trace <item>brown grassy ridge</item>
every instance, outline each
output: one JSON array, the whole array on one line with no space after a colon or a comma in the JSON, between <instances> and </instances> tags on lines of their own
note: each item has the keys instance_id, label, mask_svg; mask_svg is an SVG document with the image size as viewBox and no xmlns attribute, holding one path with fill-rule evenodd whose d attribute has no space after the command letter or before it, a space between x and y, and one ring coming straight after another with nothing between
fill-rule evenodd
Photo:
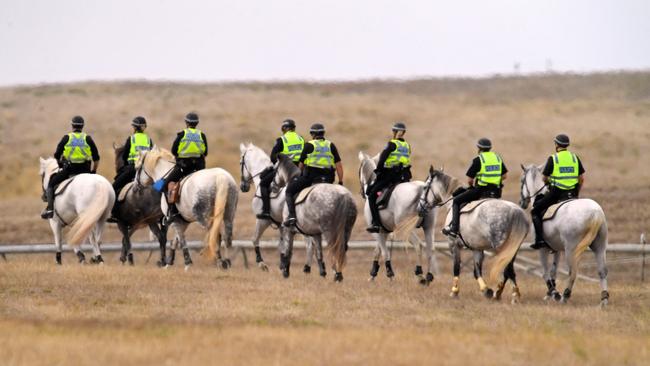
<instances>
[{"instance_id":1,"label":"brown grassy ridge","mask_svg":"<svg viewBox=\"0 0 650 366\"><path fill-rule=\"evenodd\" d=\"M463 365L476 360L485 365L558 364L585 365L644 365L650 361L650 314L647 305L650 300L650 289L613 270L610 307L604 311L598 308L599 290L597 284L578 281L570 305L548 304L540 300L545 290L542 280L520 273L519 280L523 298L521 304L513 306L508 303L509 287L501 303L486 300L479 293L468 269L462 274L460 299L447 297L451 284L449 262L442 262L442 273L430 287L424 288L411 279L413 254L396 251L394 258L397 279L388 283L382 271L376 283L367 283L368 252L352 251L342 284L299 273L303 257L301 250L296 253L293 276L284 281L276 268L276 251L264 251L273 267L270 273L243 269L239 258L231 271L221 271L200 261L187 273L178 266L164 270L143 264L141 256L136 256L137 267L119 266L115 255L107 255L107 264L101 267L76 265L72 255L65 254L63 267L55 267L50 255L12 257L0 267L0 342L3 346L1 364L201 364L217 362L221 364L352 364L396 364L400 365L429 364Z\"/></svg>"},{"instance_id":2,"label":"brown grassy ridge","mask_svg":"<svg viewBox=\"0 0 650 366\"><path fill-rule=\"evenodd\" d=\"M646 208L650 202L650 196L647 143L650 139L650 71L583 75L558 74L523 77L497 77L482 79L438 79L403 81L370 81L329 84L285 83L186 84L137 82L65 84L0 88L0 241L51 242L49 227L38 218L40 189L37 173L38 156L51 155L58 139L68 131L70 116L80 114L87 118L87 130L98 143L102 157L101 174L113 178L111 143L124 141L130 130L130 121L134 115L146 115L153 140L168 148L176 132L183 127L182 118L187 111L196 110L201 116L201 127L208 136L210 147L209 166L223 166L238 179L238 142L251 141L268 150L279 131L278 125L286 117L294 118L305 136L311 122L324 121L330 137L342 152L346 173L346 186L356 193L358 189L357 175L357 151L378 152L383 146L394 120L405 120L409 128L407 136L414 149L414 171L416 178L423 179L429 164L444 166L449 173L461 177L475 152L474 141L482 136L490 137L512 172L505 191L505 199L518 200L518 164L525 162L542 163L552 150L552 137L559 132L567 132L574 142L573 148L582 158L588 171L584 196L592 197L602 204L609 219L611 241L636 242L640 232L646 230L650 216ZM236 227L236 238L249 238L252 232L249 194L242 194ZM364 240L362 220L358 220L353 237ZM116 230L108 230L106 240L117 240ZM19 232L18 228L29 228L29 235ZM199 239L200 235L195 229L191 234Z\"/></svg>"}]
</instances>

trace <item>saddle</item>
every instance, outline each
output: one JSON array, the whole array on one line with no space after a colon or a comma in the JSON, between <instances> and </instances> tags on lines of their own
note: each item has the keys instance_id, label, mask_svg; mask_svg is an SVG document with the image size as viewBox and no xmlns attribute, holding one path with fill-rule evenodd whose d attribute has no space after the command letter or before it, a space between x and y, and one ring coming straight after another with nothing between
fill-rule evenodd
<instances>
[{"instance_id":1,"label":"saddle","mask_svg":"<svg viewBox=\"0 0 650 366\"><path fill-rule=\"evenodd\" d=\"M167 200L169 204L175 204L180 200L181 196L182 187L188 178L197 172L194 172L184 177L178 182L168 182L168 189Z\"/></svg>"},{"instance_id":2,"label":"saddle","mask_svg":"<svg viewBox=\"0 0 650 366\"><path fill-rule=\"evenodd\" d=\"M306 201L307 198L316 186L317 184L321 184L323 183L319 183L312 185L300 191L296 197L295 202L296 206Z\"/></svg>"},{"instance_id":3,"label":"saddle","mask_svg":"<svg viewBox=\"0 0 650 366\"><path fill-rule=\"evenodd\" d=\"M550 220L554 218L556 213L560 207L567 203L577 199L578 198L574 198L565 200L559 202L548 207L543 216L542 222L543 221L545 221Z\"/></svg>"},{"instance_id":4,"label":"saddle","mask_svg":"<svg viewBox=\"0 0 650 366\"><path fill-rule=\"evenodd\" d=\"M117 201L118 202L123 202L128 194L133 188L135 184L133 183L135 182L130 182L124 186L120 191L118 194Z\"/></svg>"},{"instance_id":5,"label":"saddle","mask_svg":"<svg viewBox=\"0 0 650 366\"><path fill-rule=\"evenodd\" d=\"M377 207L378 210L382 210L386 208L387 208L388 205L392 194L396 186L402 182L399 183L390 185L379 192L378 197L376 201Z\"/></svg>"},{"instance_id":6,"label":"saddle","mask_svg":"<svg viewBox=\"0 0 650 366\"><path fill-rule=\"evenodd\" d=\"M482 204L487 201L497 199L495 198L485 198L469 202L461 207L460 212L461 214L470 213Z\"/></svg>"},{"instance_id":7,"label":"saddle","mask_svg":"<svg viewBox=\"0 0 650 366\"><path fill-rule=\"evenodd\" d=\"M55 187L55 197L64 193L67 188L72 182L76 176L76 175L65 180Z\"/></svg>"}]
</instances>

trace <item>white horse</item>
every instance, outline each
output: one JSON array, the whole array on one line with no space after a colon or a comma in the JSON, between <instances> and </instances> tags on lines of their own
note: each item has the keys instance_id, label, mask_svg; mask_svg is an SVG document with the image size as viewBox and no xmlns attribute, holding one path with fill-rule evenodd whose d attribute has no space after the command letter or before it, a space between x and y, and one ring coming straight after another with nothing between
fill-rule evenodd
<instances>
[{"instance_id":1,"label":"white horse","mask_svg":"<svg viewBox=\"0 0 650 366\"><path fill-rule=\"evenodd\" d=\"M242 143L240 146L240 167L241 179L240 188L242 192L248 192L252 181L256 188L255 195L251 203L253 212L256 214L262 212L262 199L259 191L260 179L260 174L267 169L273 167L273 165L269 157L263 150L251 143ZM277 193L272 192L270 199L270 211L272 220L256 220L255 232L253 236L253 243L256 255L256 262L261 269L265 271L269 269L262 257L259 245L260 238L268 227L274 224L277 226L280 232L280 242L278 247L282 249L284 239L282 222L283 218L283 210L286 204L285 194L286 188L289 178L280 173L275 175L271 188L277 190ZM302 271L309 274L311 270L312 253L313 246L309 237L306 237L307 253L306 263ZM319 262L319 266L321 269L321 276L325 275L324 267L321 263L322 257Z\"/></svg>"},{"instance_id":2,"label":"white horse","mask_svg":"<svg viewBox=\"0 0 650 366\"><path fill-rule=\"evenodd\" d=\"M236 210L238 199L237 185L234 179L226 170L219 168L213 168L197 171L183 181L180 191L180 198L176 204L181 217L171 223L176 233L176 241L180 244L184 257L186 269L193 264L186 243L185 232L190 223L197 222L208 231L206 238L207 247L204 252L208 258L213 259L216 253L216 258L224 269L230 267L231 262L228 256L228 250L232 245L233 222ZM141 152L136 165L136 175L135 182L140 185L149 185L167 176L175 166L174 157L168 150L157 148ZM220 246L223 235L225 238L226 255L222 258ZM161 207L163 212L167 212L168 206L164 194L161 198Z\"/></svg>"},{"instance_id":3,"label":"white horse","mask_svg":"<svg viewBox=\"0 0 650 366\"><path fill-rule=\"evenodd\" d=\"M544 239L555 252L553 265L550 269L548 263L549 248L540 248L540 259L544 272L544 276L548 289L546 299L550 298L567 302L571 295L573 285L577 276L578 263L582 253L589 247L594 253L597 264L601 290L601 306L606 306L609 298L607 281L606 252L608 240L608 229L605 215L600 205L591 199L576 199L562 205L556 212L553 218L543 222ZM542 169L535 165L520 165L523 171L521 179L521 195L520 206L525 209L537 195L547 192L542 177ZM564 251L566 261L569 271L569 281L561 297L557 291L555 282L560 250Z\"/></svg>"},{"instance_id":4,"label":"white horse","mask_svg":"<svg viewBox=\"0 0 650 366\"><path fill-rule=\"evenodd\" d=\"M516 281L514 267L515 257L529 230L529 223L525 212L518 206L511 202L499 199L491 199L484 202L470 212L461 215L459 230L460 235L456 238L448 238L451 251L454 257L453 274L454 275L451 296L457 298L459 291L458 285L461 266L460 250L465 247L473 251L474 261L474 276L479 285L479 289L486 297L500 299L506 282L510 279L513 285L512 294L512 303L519 302L520 294ZM432 173L433 180L432 187L437 202L450 202L452 198L452 193L462 184L456 179L437 170ZM485 250L492 250L496 252L490 272L490 279L495 280L498 275L503 272L503 279L498 282L496 293L489 287L483 278L482 271L482 265ZM450 209L445 221L446 226L451 220L452 212Z\"/></svg>"},{"instance_id":5,"label":"white horse","mask_svg":"<svg viewBox=\"0 0 650 366\"><path fill-rule=\"evenodd\" d=\"M295 228L285 228L284 232L285 240L280 255L280 267L285 278L289 277L294 238L296 231L311 238L320 267L321 275L325 277L325 270L322 255L322 237L327 241L333 269L335 273L334 280L338 282L343 280L342 270L345 263L347 249L352 229L356 220L357 211L353 197L349 190L341 185L321 183L306 189L312 189L302 203L296 203L296 213L297 223ZM283 155L278 155L277 174L285 179L294 177L300 173L298 167L287 157ZM288 210L286 205L283 210L283 218L288 217Z\"/></svg>"},{"instance_id":6,"label":"white horse","mask_svg":"<svg viewBox=\"0 0 650 366\"><path fill-rule=\"evenodd\" d=\"M115 200L115 195L111 185L103 176L95 174L80 174L61 183L62 192L57 194L54 204L54 217L49 220L57 248L56 263L61 265L62 239L62 228L72 224L68 237L68 244L72 247L80 262L85 262L85 256L79 247L87 237L93 248L93 256L90 262L97 263L103 263L103 261L99 247L106 220L109 215ZM53 158L40 159L40 171L43 191L47 188L51 176L59 170L58 162Z\"/></svg>"},{"instance_id":7,"label":"white horse","mask_svg":"<svg viewBox=\"0 0 650 366\"><path fill-rule=\"evenodd\" d=\"M394 275L391 263L391 253L387 248L386 242L389 234L395 230L400 231L402 226L408 227L418 215L423 216L419 226L423 229L425 241L425 251L427 262L427 274L423 277L421 250L418 250L418 263L415 268L415 274L422 285L428 285L434 278L433 273L437 271L437 262L433 251L434 229L436 214L436 206L432 204L433 200L433 195L430 189L430 178L427 182L415 181L399 184L394 188L386 208L379 211L383 230L379 233L373 233L377 243L374 253L374 258L370 274L370 280L374 280L379 270L379 259L380 255L384 256L387 277L391 279ZM372 216L366 194L367 187L375 178L375 172L378 156L373 158L360 151L358 157L360 161L359 175L362 197L366 200L364 211L367 224L372 223Z\"/></svg>"}]
</instances>

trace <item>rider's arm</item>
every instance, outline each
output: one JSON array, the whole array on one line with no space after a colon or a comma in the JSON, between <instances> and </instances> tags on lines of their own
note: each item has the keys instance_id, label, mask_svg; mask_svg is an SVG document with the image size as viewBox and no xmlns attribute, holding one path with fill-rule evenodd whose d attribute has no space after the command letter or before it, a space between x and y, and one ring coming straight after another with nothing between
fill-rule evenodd
<instances>
[{"instance_id":1,"label":"rider's arm","mask_svg":"<svg viewBox=\"0 0 650 366\"><path fill-rule=\"evenodd\" d=\"M271 161L274 165L277 161L277 155L283 151L284 147L282 138L277 138L275 144L272 149L270 156Z\"/></svg>"},{"instance_id":2,"label":"rider's arm","mask_svg":"<svg viewBox=\"0 0 650 366\"><path fill-rule=\"evenodd\" d=\"M183 136L184 132L183 133L182 131L177 134L176 138L173 143L171 149L172 154L176 157L178 157L178 147L181 140Z\"/></svg>"},{"instance_id":3,"label":"rider's arm","mask_svg":"<svg viewBox=\"0 0 650 366\"><path fill-rule=\"evenodd\" d=\"M505 164L503 162L502 165L502 173L501 180L503 181L507 179L507 176L508 170Z\"/></svg>"},{"instance_id":4,"label":"rider's arm","mask_svg":"<svg viewBox=\"0 0 650 366\"><path fill-rule=\"evenodd\" d=\"M545 165L545 166L542 171L543 176L542 178L544 183L547 184L549 183L549 178L552 174L554 167L553 157L549 156Z\"/></svg>"},{"instance_id":5,"label":"rider's arm","mask_svg":"<svg viewBox=\"0 0 650 366\"><path fill-rule=\"evenodd\" d=\"M203 155L204 157L208 155L208 143L206 135L202 132L201 133L205 148L205 151Z\"/></svg>"},{"instance_id":6,"label":"rider's arm","mask_svg":"<svg viewBox=\"0 0 650 366\"><path fill-rule=\"evenodd\" d=\"M57 162L60 162L61 157L65 148L65 146L68 142L69 136L65 134L58 144L54 154L54 158L55 158Z\"/></svg>"},{"instance_id":7,"label":"rider's arm","mask_svg":"<svg viewBox=\"0 0 650 366\"><path fill-rule=\"evenodd\" d=\"M392 142L388 142L387 146L384 149L381 153L379 157L379 160L377 166L378 169L383 169L386 160L390 154L392 152L396 149L396 145Z\"/></svg>"},{"instance_id":8,"label":"rider's arm","mask_svg":"<svg viewBox=\"0 0 650 366\"><path fill-rule=\"evenodd\" d=\"M335 165L336 171L339 181L340 184L343 184L343 178L344 174L340 156L336 147L332 142L331 147L331 151L334 158Z\"/></svg>"},{"instance_id":9,"label":"rider's arm","mask_svg":"<svg viewBox=\"0 0 650 366\"><path fill-rule=\"evenodd\" d=\"M314 147L311 143L306 143L301 153L299 160L299 165L298 165L301 172L304 171L304 166L305 168L304 162L309 154L313 152L314 148Z\"/></svg>"},{"instance_id":10,"label":"rider's arm","mask_svg":"<svg viewBox=\"0 0 650 366\"><path fill-rule=\"evenodd\" d=\"M475 157L472 162L466 173L468 186L473 187L476 175L477 175L481 168L481 165L479 157Z\"/></svg>"},{"instance_id":11,"label":"rider's arm","mask_svg":"<svg viewBox=\"0 0 650 366\"><path fill-rule=\"evenodd\" d=\"M99 153L95 143L91 137L87 135L86 141L91 151L92 161L93 161L91 169L92 172L96 172L98 168L100 159Z\"/></svg>"},{"instance_id":12,"label":"rider's arm","mask_svg":"<svg viewBox=\"0 0 650 366\"><path fill-rule=\"evenodd\" d=\"M129 137L128 136L125 143L123 149L121 158L125 167L128 163L128 159L130 154L131 142L131 138Z\"/></svg>"}]
</instances>

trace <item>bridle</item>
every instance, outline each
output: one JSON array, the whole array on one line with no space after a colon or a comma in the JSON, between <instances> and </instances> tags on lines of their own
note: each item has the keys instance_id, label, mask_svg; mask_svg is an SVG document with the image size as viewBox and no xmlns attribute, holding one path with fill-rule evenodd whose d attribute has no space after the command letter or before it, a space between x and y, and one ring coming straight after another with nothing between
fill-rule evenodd
<instances>
[{"instance_id":1,"label":"bridle","mask_svg":"<svg viewBox=\"0 0 650 366\"><path fill-rule=\"evenodd\" d=\"M144 168L145 164L145 159L149 156L145 154L142 158L142 162L136 171L135 182L135 183L137 190L140 190L144 188L144 185L142 185L139 178L142 173L154 182L156 181L154 177L149 174ZM162 179L166 179L171 172L175 167L176 163L171 162L166 160L168 162L173 164L173 166L160 178Z\"/></svg>"},{"instance_id":2,"label":"bridle","mask_svg":"<svg viewBox=\"0 0 650 366\"><path fill-rule=\"evenodd\" d=\"M245 180L249 183L255 178L259 176L265 171L269 168L268 166L263 168L262 170L255 174L252 173L248 167L245 162L245 158L248 151L247 149L243 154L240 160L240 170L241 180L243 180L244 175L244 171L245 169L249 176L249 178Z\"/></svg>"},{"instance_id":3,"label":"bridle","mask_svg":"<svg viewBox=\"0 0 650 366\"><path fill-rule=\"evenodd\" d=\"M546 188L546 185L542 185L542 187L535 192L536 193L531 194L527 184L526 183L526 175L527 177L528 170L524 171L524 175L521 180L522 190L521 188L520 198L522 202L527 201L529 201L535 197L540 193ZM528 195L526 197L524 194L524 189L525 189Z\"/></svg>"}]
</instances>

